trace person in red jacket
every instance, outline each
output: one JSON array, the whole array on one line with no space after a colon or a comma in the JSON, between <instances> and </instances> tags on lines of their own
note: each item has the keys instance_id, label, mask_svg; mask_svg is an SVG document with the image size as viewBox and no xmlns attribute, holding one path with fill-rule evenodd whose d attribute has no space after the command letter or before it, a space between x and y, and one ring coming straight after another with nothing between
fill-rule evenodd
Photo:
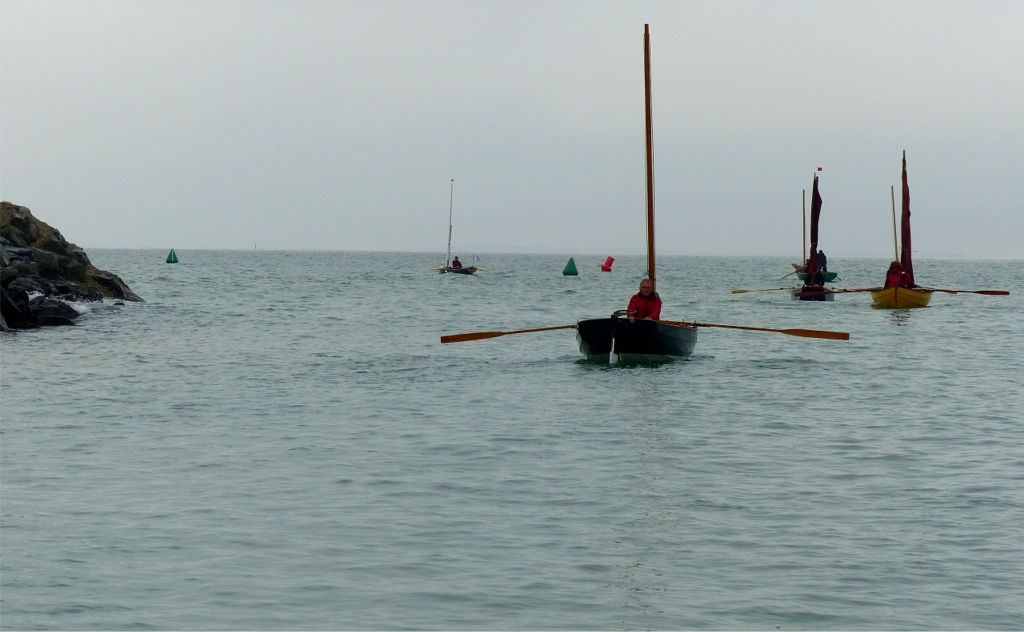
<instances>
[{"instance_id":1,"label":"person in red jacket","mask_svg":"<svg viewBox=\"0 0 1024 632\"><path fill-rule=\"evenodd\" d=\"M656 320L660 318L660 314L662 302L658 294L654 292L654 286L650 279L644 279L640 282L639 289L639 293L633 296L630 301L627 311L630 322L634 322L637 318L641 319Z\"/></svg>"},{"instance_id":2,"label":"person in red jacket","mask_svg":"<svg viewBox=\"0 0 1024 632\"><path fill-rule=\"evenodd\" d=\"M903 268L899 261L893 261L887 271L884 288L897 287L903 287L908 288L913 287L908 274Z\"/></svg>"}]
</instances>

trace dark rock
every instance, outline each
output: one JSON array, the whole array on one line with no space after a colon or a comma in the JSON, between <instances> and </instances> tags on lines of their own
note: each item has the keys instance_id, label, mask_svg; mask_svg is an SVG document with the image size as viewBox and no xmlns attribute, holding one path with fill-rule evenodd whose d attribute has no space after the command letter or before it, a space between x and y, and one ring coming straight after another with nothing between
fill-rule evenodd
<instances>
[{"instance_id":1,"label":"dark rock","mask_svg":"<svg viewBox=\"0 0 1024 632\"><path fill-rule=\"evenodd\" d=\"M17 210L13 212L9 222L12 227L24 233L27 237L29 242L33 241L38 237L39 233L38 228L27 208L23 207L16 207Z\"/></svg>"},{"instance_id":2,"label":"dark rock","mask_svg":"<svg viewBox=\"0 0 1024 632\"><path fill-rule=\"evenodd\" d=\"M40 242L39 247L43 249L65 257L68 256L68 245L65 241L50 237Z\"/></svg>"},{"instance_id":3,"label":"dark rock","mask_svg":"<svg viewBox=\"0 0 1024 632\"><path fill-rule=\"evenodd\" d=\"M12 263L20 261L28 263L32 262L31 248L25 247L7 246L9 247L5 247L5 253L11 262Z\"/></svg>"},{"instance_id":4,"label":"dark rock","mask_svg":"<svg viewBox=\"0 0 1024 632\"><path fill-rule=\"evenodd\" d=\"M29 301L28 307L31 312L33 322L40 326L51 325L66 325L79 316L78 312L73 308L62 301L47 297L35 297Z\"/></svg>"},{"instance_id":5,"label":"dark rock","mask_svg":"<svg viewBox=\"0 0 1024 632\"><path fill-rule=\"evenodd\" d=\"M18 261L4 268L0 273L0 285L5 287L16 278L22 277L39 278L39 269L37 264Z\"/></svg>"},{"instance_id":6,"label":"dark rock","mask_svg":"<svg viewBox=\"0 0 1024 632\"><path fill-rule=\"evenodd\" d=\"M8 290L18 289L27 293L36 292L42 294L49 294L48 288L43 285L41 281L36 278L29 276L20 276L11 281L7 286Z\"/></svg>"},{"instance_id":7,"label":"dark rock","mask_svg":"<svg viewBox=\"0 0 1024 632\"><path fill-rule=\"evenodd\" d=\"M86 267L73 259L69 258L61 258L59 261L59 276L64 279L72 281L85 281L87 277L86 272Z\"/></svg>"},{"instance_id":8,"label":"dark rock","mask_svg":"<svg viewBox=\"0 0 1024 632\"><path fill-rule=\"evenodd\" d=\"M125 299L126 295L122 287L123 283L120 278L113 274L108 272L100 272L92 274L92 279L109 291L109 294L118 299Z\"/></svg>"},{"instance_id":9,"label":"dark rock","mask_svg":"<svg viewBox=\"0 0 1024 632\"><path fill-rule=\"evenodd\" d=\"M36 248L30 248L33 261L39 266L39 276L46 278L59 278L60 274L60 268L58 259L53 253L44 251Z\"/></svg>"},{"instance_id":10,"label":"dark rock","mask_svg":"<svg viewBox=\"0 0 1024 632\"><path fill-rule=\"evenodd\" d=\"M60 280L53 281L44 281L45 287L45 294L48 296L55 296L64 300L75 301L86 301L95 302L102 301L104 296L100 291L92 288L84 288L74 283Z\"/></svg>"},{"instance_id":11,"label":"dark rock","mask_svg":"<svg viewBox=\"0 0 1024 632\"><path fill-rule=\"evenodd\" d=\"M68 251L71 258L80 264L87 267L91 265L90 261L84 250L73 244L69 244Z\"/></svg>"},{"instance_id":12,"label":"dark rock","mask_svg":"<svg viewBox=\"0 0 1024 632\"><path fill-rule=\"evenodd\" d=\"M29 308L27 294L24 290L16 289L8 291L6 288L0 288L0 311L8 327L14 329L22 329L35 327L32 318L32 314Z\"/></svg>"},{"instance_id":13,"label":"dark rock","mask_svg":"<svg viewBox=\"0 0 1024 632\"><path fill-rule=\"evenodd\" d=\"M28 236L7 224L0 225L0 234L5 238L13 245L17 247L26 247L29 243Z\"/></svg>"},{"instance_id":14,"label":"dark rock","mask_svg":"<svg viewBox=\"0 0 1024 632\"><path fill-rule=\"evenodd\" d=\"M63 301L100 301L107 297L121 300L142 301L118 275L96 269L83 250L63 237L59 231L34 217L29 209L3 201L0 205L0 286L5 288L1 327L22 328L40 325L68 324L78 316L77 312ZM26 294L38 292L45 296L36 298L29 304Z\"/></svg>"}]
</instances>

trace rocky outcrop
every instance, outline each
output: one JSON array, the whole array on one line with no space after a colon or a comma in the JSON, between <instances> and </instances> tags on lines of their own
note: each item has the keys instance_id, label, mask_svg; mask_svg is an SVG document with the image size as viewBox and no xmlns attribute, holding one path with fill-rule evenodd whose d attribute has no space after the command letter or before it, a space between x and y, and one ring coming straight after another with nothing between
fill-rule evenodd
<instances>
[{"instance_id":1,"label":"rocky outcrop","mask_svg":"<svg viewBox=\"0 0 1024 632\"><path fill-rule=\"evenodd\" d=\"M77 311L65 302L101 301L104 297L132 301L143 301L117 275L95 268L83 250L74 244L66 241L59 231L34 217L28 208L2 201L0 205L0 305L2 309L0 328L27 328L49 325L70 325L78 315Z\"/></svg>"}]
</instances>

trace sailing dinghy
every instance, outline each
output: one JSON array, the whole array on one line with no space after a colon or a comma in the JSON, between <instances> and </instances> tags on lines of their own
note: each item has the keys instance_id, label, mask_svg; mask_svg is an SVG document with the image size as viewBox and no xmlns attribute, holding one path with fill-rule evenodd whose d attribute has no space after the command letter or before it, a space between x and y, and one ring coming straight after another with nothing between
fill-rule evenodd
<instances>
[{"instance_id":1,"label":"sailing dinghy","mask_svg":"<svg viewBox=\"0 0 1024 632\"><path fill-rule=\"evenodd\" d=\"M811 213L810 248L810 255L804 259L804 272L798 272L798 279L806 282L804 286L792 289L792 300L809 301L834 301L834 293L828 290L821 285L810 285L806 283L808 279L813 279L814 275L818 274L822 282L828 282L836 279L837 273L821 271L821 263L818 256L818 248L819 222L822 205L822 199L819 192L819 180L816 172L813 179Z\"/></svg>"},{"instance_id":2,"label":"sailing dinghy","mask_svg":"<svg viewBox=\"0 0 1024 632\"><path fill-rule=\"evenodd\" d=\"M446 264L437 268L440 273L451 273L467 275L472 275L479 269L473 266L465 267L451 267L452 260L451 253L452 225L452 216L454 179L452 178L450 188L449 230L448 237L448 246Z\"/></svg>"},{"instance_id":3,"label":"sailing dinghy","mask_svg":"<svg viewBox=\"0 0 1024 632\"><path fill-rule=\"evenodd\" d=\"M697 326L685 324L667 324L662 321L638 320L630 322L621 310L607 318L583 320L576 323L577 339L580 350L588 359L599 362L618 363L665 361L684 359L693 353L697 340ZM653 142L650 61L650 47L649 26L645 24L644 45L645 92L646 113L647 205L647 275L652 284L656 284L655 263Z\"/></svg>"},{"instance_id":4,"label":"sailing dinghy","mask_svg":"<svg viewBox=\"0 0 1024 632\"><path fill-rule=\"evenodd\" d=\"M802 281L806 281L808 277L810 268L810 262L807 255L806 207L805 196L807 191L803 189L802 204L803 226L803 234L802 245L803 249L802 264L792 264L796 271L798 280ZM811 231L812 239L812 254L816 255L817 249L818 217L820 214L821 202L820 195L817 191L818 178L816 172L814 176L812 203L812 227ZM838 276L838 272L824 272L824 278L825 282L833 282ZM818 215L814 214L815 202L817 205ZM821 167L818 167L817 171L822 171Z\"/></svg>"},{"instance_id":5,"label":"sailing dinghy","mask_svg":"<svg viewBox=\"0 0 1024 632\"><path fill-rule=\"evenodd\" d=\"M880 309L905 309L925 307L929 304L933 294L933 290L916 287L897 287L885 288L872 292L872 307ZM901 251L898 258L903 269L907 273L911 286L915 285L912 261L911 230L910 219L910 198L906 164L905 150L902 161L902 211L900 227L901 237ZM896 230L894 198L893 201L894 239L894 250Z\"/></svg>"}]
</instances>

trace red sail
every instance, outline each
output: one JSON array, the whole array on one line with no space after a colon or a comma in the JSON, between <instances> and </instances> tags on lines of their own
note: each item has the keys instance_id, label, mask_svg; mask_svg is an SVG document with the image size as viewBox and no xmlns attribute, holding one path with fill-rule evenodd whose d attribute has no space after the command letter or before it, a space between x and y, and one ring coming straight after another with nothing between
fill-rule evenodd
<instances>
[{"instance_id":1,"label":"red sail","mask_svg":"<svg viewBox=\"0 0 1024 632\"><path fill-rule=\"evenodd\" d=\"M901 231L902 235L901 244L901 265L909 277L910 283L914 285L914 275L912 261L911 228L910 219L911 214L910 207L910 197L907 174L905 151L904 150L902 165L902 210Z\"/></svg>"},{"instance_id":2,"label":"red sail","mask_svg":"<svg viewBox=\"0 0 1024 632\"><path fill-rule=\"evenodd\" d=\"M810 253L808 261L808 274L813 274L819 270L817 251L818 241L818 227L819 219L822 203L818 188L818 178L816 174L813 183L811 214L810 245Z\"/></svg>"}]
</instances>

